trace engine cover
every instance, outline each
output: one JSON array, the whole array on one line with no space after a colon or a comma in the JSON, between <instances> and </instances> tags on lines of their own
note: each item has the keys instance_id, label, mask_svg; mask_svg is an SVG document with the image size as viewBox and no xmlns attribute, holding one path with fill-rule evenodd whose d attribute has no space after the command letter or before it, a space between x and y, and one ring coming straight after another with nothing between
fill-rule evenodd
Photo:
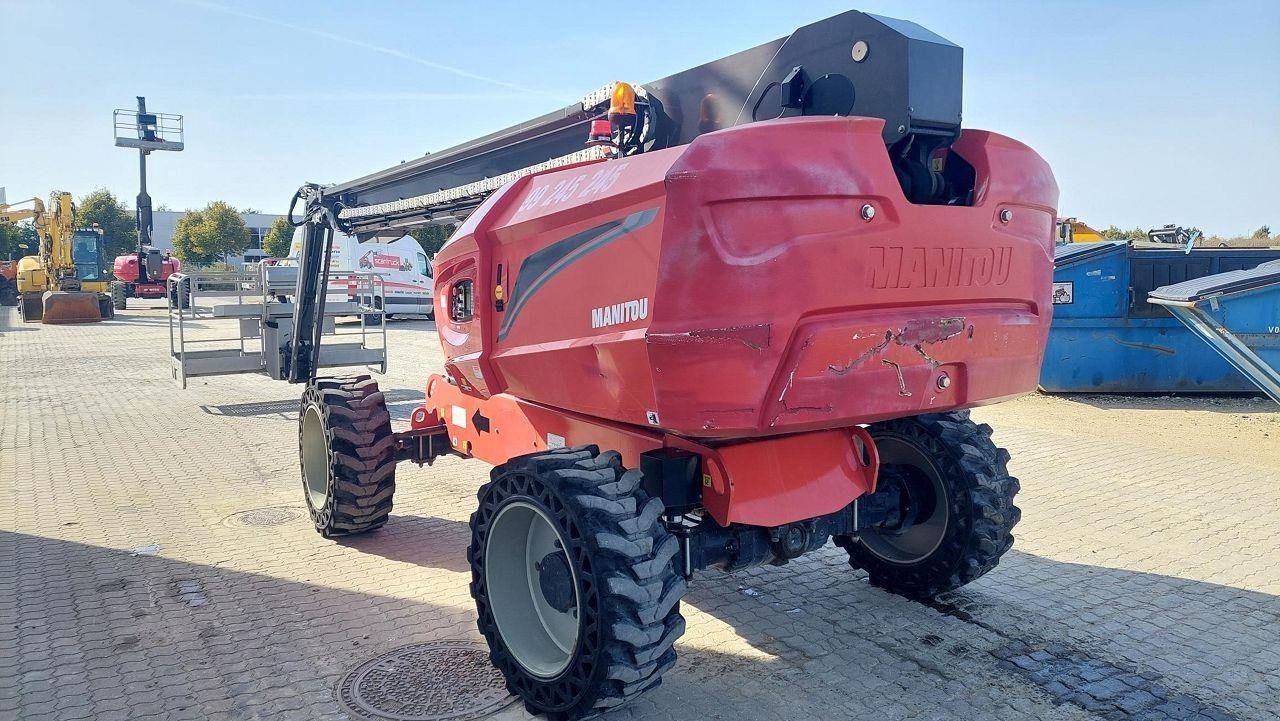
<instances>
[{"instance_id":1,"label":"engine cover","mask_svg":"<svg viewBox=\"0 0 1280 721\"><path fill-rule=\"evenodd\" d=\"M435 260L438 328L451 379L464 391L482 397L502 393L573 412L702 439L746 438L850 426L893 417L973 406L1031 391L1036 385L1050 321L1053 235L1058 190L1046 162L1022 143L985 131L964 130L944 162L968 163L976 177L970 206L914 205L906 201L882 139L883 120L866 118L794 118L749 124L699 136L689 145L525 177L495 193L465 222Z\"/></svg>"}]
</instances>

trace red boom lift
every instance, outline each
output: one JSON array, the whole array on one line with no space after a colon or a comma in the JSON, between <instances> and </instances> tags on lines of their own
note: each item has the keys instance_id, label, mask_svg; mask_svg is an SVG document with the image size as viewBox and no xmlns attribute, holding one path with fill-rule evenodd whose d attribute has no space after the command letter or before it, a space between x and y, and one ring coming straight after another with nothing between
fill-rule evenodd
<instances>
[{"instance_id":1,"label":"red boom lift","mask_svg":"<svg viewBox=\"0 0 1280 721\"><path fill-rule=\"evenodd\" d=\"M446 453L495 465L471 519L471 589L492 660L531 711L567 721L593 715L658 685L685 625L678 604L696 570L784 563L833 540L876 585L923 598L959 587L990 571L1013 542L1018 484L1007 472L1008 454L963 410L1034 390L1048 332L1057 188L1047 164L1027 146L992 132L960 129L962 49L912 23L848 11L777 40L645 85L614 84L563 110L343 185L299 189L305 229L292 340L279 349L290 380L308 384L301 400L300 456L307 501L317 530L326 537L371 531L389 518L398 460L428 463ZM373 379L314 376L333 230L367 239L421 225L462 220L435 261L437 325L446 361L443 373L430 376L408 431L393 432L382 395Z\"/></svg>"},{"instance_id":2,"label":"red boom lift","mask_svg":"<svg viewBox=\"0 0 1280 721\"><path fill-rule=\"evenodd\" d=\"M140 244L138 252L117 256L114 261L113 274L115 280L111 284L110 288L114 309L119 310L126 309L128 298L163 299L167 296L167 281L169 276L180 271L181 267L180 261L168 253Z\"/></svg>"}]
</instances>

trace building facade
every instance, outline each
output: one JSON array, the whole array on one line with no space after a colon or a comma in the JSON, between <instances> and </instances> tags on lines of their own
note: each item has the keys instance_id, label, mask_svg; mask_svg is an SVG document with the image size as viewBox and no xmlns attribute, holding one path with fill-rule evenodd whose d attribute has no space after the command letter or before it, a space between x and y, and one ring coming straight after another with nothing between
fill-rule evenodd
<instances>
[{"instance_id":1,"label":"building facade","mask_svg":"<svg viewBox=\"0 0 1280 721\"><path fill-rule=\"evenodd\" d=\"M259 262L265 255L263 248L263 241L273 223L283 215L258 213L239 213L249 231L250 241L243 256L230 257L227 261L234 265ZM154 248L161 250L173 250L173 236L179 219L187 214L186 212L170 211L153 211L152 243Z\"/></svg>"}]
</instances>

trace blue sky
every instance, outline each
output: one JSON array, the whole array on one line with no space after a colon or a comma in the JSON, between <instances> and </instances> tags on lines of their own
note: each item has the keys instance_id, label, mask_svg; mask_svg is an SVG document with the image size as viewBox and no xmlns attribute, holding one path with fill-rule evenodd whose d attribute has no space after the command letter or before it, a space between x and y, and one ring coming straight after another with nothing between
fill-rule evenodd
<instances>
[{"instance_id":1,"label":"blue sky","mask_svg":"<svg viewBox=\"0 0 1280 721\"><path fill-rule=\"evenodd\" d=\"M150 189L156 203L183 210L216 199L278 213L302 181L337 183L561 107L611 79L648 80L755 45L850 7L918 22L965 48L965 125L1006 133L1031 145L1049 160L1062 188L1061 211L1100 226L1196 225L1219 234L1245 233L1264 223L1280 227L1280 2L861 2L755 0L726 3L648 1L624 13L608 3L494 2L250 2L242 0L143 2L0 0L0 71L6 79L0 102L0 182L11 201L61 188L80 194L103 186L131 200L136 193L136 154L112 147L111 112L145 93L150 109L186 115L187 151L152 155ZM627 16L649 18L642 27L614 24Z\"/></svg>"}]
</instances>

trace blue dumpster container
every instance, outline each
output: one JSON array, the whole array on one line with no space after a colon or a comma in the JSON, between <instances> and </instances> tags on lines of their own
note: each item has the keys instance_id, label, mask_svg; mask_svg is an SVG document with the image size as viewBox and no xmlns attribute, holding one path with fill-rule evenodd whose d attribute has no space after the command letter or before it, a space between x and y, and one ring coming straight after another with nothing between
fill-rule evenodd
<instances>
[{"instance_id":1,"label":"blue dumpster container","mask_svg":"<svg viewBox=\"0 0 1280 721\"><path fill-rule=\"evenodd\" d=\"M1123 242L1060 245L1055 254L1054 315L1040 380L1041 387L1048 392L1166 393L1207 392L1256 392L1256 385L1161 306L1146 302L1149 294L1157 288L1232 270L1250 269L1266 261L1280 259L1280 250L1262 249L1165 249L1135 248Z\"/></svg>"},{"instance_id":2,"label":"blue dumpster container","mask_svg":"<svg viewBox=\"0 0 1280 721\"><path fill-rule=\"evenodd\" d=\"M1166 308L1195 335L1206 343L1274 400L1280 404L1280 260L1264 263L1253 269L1232 271L1162 287L1151 292L1149 302Z\"/></svg>"}]
</instances>

